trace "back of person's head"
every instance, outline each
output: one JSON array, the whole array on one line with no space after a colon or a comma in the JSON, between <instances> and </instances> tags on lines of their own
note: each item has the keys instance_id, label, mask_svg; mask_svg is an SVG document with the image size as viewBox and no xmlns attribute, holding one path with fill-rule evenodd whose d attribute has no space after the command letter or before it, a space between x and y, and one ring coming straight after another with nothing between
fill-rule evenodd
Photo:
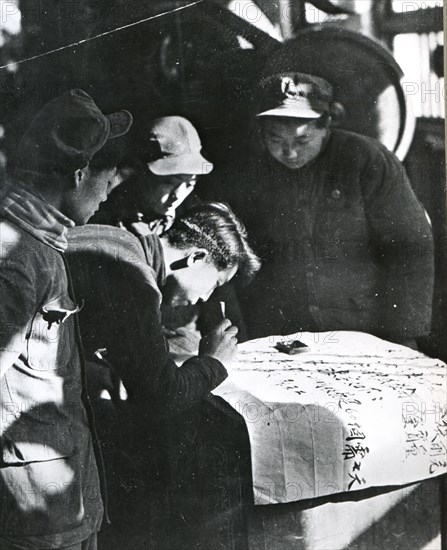
<instances>
[{"instance_id":1,"label":"back of person's head","mask_svg":"<svg viewBox=\"0 0 447 550\"><path fill-rule=\"evenodd\" d=\"M171 246L185 251L191 247L202 248L208 251L210 260L218 270L224 270L236 266L238 267L238 280L244 283L248 283L260 268L260 261L250 246L245 228L241 221L237 218L228 205L221 203L201 203L176 220L170 230L164 235Z\"/></svg>"}]
</instances>

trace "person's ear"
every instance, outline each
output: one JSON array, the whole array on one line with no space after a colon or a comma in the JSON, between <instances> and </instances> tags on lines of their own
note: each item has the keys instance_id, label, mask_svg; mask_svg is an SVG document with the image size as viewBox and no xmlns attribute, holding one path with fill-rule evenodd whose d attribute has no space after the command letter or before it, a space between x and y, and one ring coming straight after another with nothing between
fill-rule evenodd
<instances>
[{"instance_id":1,"label":"person's ear","mask_svg":"<svg viewBox=\"0 0 447 550\"><path fill-rule=\"evenodd\" d=\"M188 266L192 266L193 264L198 262L202 262L206 260L209 253L207 250L202 248L203 249L197 249L194 251L188 256L187 263Z\"/></svg>"},{"instance_id":2,"label":"person's ear","mask_svg":"<svg viewBox=\"0 0 447 550\"><path fill-rule=\"evenodd\" d=\"M341 103L337 102L332 102L330 108L329 117L331 121L332 126L340 126L343 122L345 118L346 114L344 106Z\"/></svg>"},{"instance_id":3,"label":"person's ear","mask_svg":"<svg viewBox=\"0 0 447 550\"><path fill-rule=\"evenodd\" d=\"M117 176L116 176L119 182L120 183L121 183L132 178L136 175L137 171L137 168L127 165L123 165L125 166L118 166L117 169ZM141 168L142 172L143 168Z\"/></svg>"},{"instance_id":4,"label":"person's ear","mask_svg":"<svg viewBox=\"0 0 447 550\"><path fill-rule=\"evenodd\" d=\"M206 249L196 249L183 258L175 261L170 264L170 269L173 271L193 266L196 262L205 261L209 253Z\"/></svg>"},{"instance_id":5,"label":"person's ear","mask_svg":"<svg viewBox=\"0 0 447 550\"><path fill-rule=\"evenodd\" d=\"M74 179L75 187L77 187L82 183L86 176L88 165L88 164L83 167L76 170L74 174Z\"/></svg>"},{"instance_id":6,"label":"person's ear","mask_svg":"<svg viewBox=\"0 0 447 550\"><path fill-rule=\"evenodd\" d=\"M134 176L135 172L133 168L125 166L127 167L116 167L116 171L115 175L112 179L111 184L109 190L112 191L117 187L126 182Z\"/></svg>"},{"instance_id":7,"label":"person's ear","mask_svg":"<svg viewBox=\"0 0 447 550\"><path fill-rule=\"evenodd\" d=\"M252 123L252 130L254 137L255 148L258 153L264 153L267 149L265 142L265 130L264 126L265 126L263 121L259 119L255 119Z\"/></svg>"}]
</instances>

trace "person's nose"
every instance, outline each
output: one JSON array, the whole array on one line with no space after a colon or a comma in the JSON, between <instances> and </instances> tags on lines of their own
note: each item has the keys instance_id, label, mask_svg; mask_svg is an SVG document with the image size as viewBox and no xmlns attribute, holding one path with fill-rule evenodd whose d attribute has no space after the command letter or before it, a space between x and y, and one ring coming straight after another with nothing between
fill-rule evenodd
<instances>
[{"instance_id":1,"label":"person's nose","mask_svg":"<svg viewBox=\"0 0 447 550\"><path fill-rule=\"evenodd\" d=\"M118 170L111 180L110 190L112 190L122 183L123 183L126 178L126 174L123 170Z\"/></svg>"},{"instance_id":2,"label":"person's nose","mask_svg":"<svg viewBox=\"0 0 447 550\"><path fill-rule=\"evenodd\" d=\"M296 159L298 155L298 153L295 147L289 145L285 145L284 147L283 145L283 156L288 159L291 160Z\"/></svg>"},{"instance_id":3,"label":"person's nose","mask_svg":"<svg viewBox=\"0 0 447 550\"><path fill-rule=\"evenodd\" d=\"M178 199L185 197L188 193L188 183L186 182L182 182L175 190L175 194Z\"/></svg>"}]
</instances>

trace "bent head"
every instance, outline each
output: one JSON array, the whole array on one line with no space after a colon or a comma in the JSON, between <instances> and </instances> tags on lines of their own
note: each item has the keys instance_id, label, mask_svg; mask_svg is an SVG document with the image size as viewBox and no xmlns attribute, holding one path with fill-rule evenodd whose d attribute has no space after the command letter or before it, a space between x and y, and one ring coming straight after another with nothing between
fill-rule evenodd
<instances>
[{"instance_id":1,"label":"bent head","mask_svg":"<svg viewBox=\"0 0 447 550\"><path fill-rule=\"evenodd\" d=\"M185 263L167 277L166 283L163 289L163 299L164 303L174 306L185 306L207 301L215 289L223 285L232 279L236 273L238 268L234 266L224 269L220 269L210 260L209 255L205 250L197 249L194 247L188 252L188 257Z\"/></svg>"},{"instance_id":2,"label":"bent head","mask_svg":"<svg viewBox=\"0 0 447 550\"><path fill-rule=\"evenodd\" d=\"M48 103L39 111L22 137L17 148L14 170L19 179L25 184L37 188L44 199L78 224L86 223L104 200L113 186L116 175L116 168L124 144L118 139L127 133L132 123L132 115L126 111L120 111L107 115L103 114L90 96L80 89L74 89L66 92Z\"/></svg>"},{"instance_id":3,"label":"bent head","mask_svg":"<svg viewBox=\"0 0 447 550\"><path fill-rule=\"evenodd\" d=\"M96 153L88 164L82 168L77 170L74 175L74 185L71 185L66 193L65 193L61 210L78 225L83 225L92 217L99 208L100 204L105 201L110 193L119 184L119 176L117 166L121 156L124 145L121 139L116 139L106 143L104 147L97 153Z\"/></svg>"},{"instance_id":4,"label":"bent head","mask_svg":"<svg viewBox=\"0 0 447 550\"><path fill-rule=\"evenodd\" d=\"M313 75L296 72L288 72L269 76L259 81L257 114L257 118L261 125L261 136L267 150L273 158L288 168L293 170L301 168L313 161L322 151L329 133L329 128L336 104L333 100L333 86L324 79Z\"/></svg>"},{"instance_id":5,"label":"bent head","mask_svg":"<svg viewBox=\"0 0 447 550\"><path fill-rule=\"evenodd\" d=\"M197 181L197 176L193 174L177 174L162 176L158 176L146 170L145 175L140 178L143 189L140 194L141 198L141 207L143 211L147 209L156 214L163 216L175 217L176 210L193 191Z\"/></svg>"},{"instance_id":6,"label":"bent head","mask_svg":"<svg viewBox=\"0 0 447 550\"><path fill-rule=\"evenodd\" d=\"M112 187L112 182L116 174L116 167L108 170L104 170L97 172L87 165L84 168L77 170L74 176L75 183L64 193L60 209L64 214L74 221L75 225L85 225L98 209L101 203L106 200Z\"/></svg>"},{"instance_id":7,"label":"bent head","mask_svg":"<svg viewBox=\"0 0 447 550\"><path fill-rule=\"evenodd\" d=\"M329 117L323 115L320 119L312 120L289 117L280 117L276 116L268 117L264 117L261 122L262 126L262 135L266 149L273 158L288 168L293 170L301 168L313 161L320 153L324 147L327 138L329 134Z\"/></svg>"},{"instance_id":8,"label":"bent head","mask_svg":"<svg viewBox=\"0 0 447 550\"><path fill-rule=\"evenodd\" d=\"M171 305L186 305L208 300L215 289L229 281L238 273L238 278L249 281L259 269L261 263L248 244L245 228L226 205L219 203L200 204L182 218L178 219L162 239L167 261L167 275L163 295L164 302Z\"/></svg>"},{"instance_id":9,"label":"bent head","mask_svg":"<svg viewBox=\"0 0 447 550\"><path fill-rule=\"evenodd\" d=\"M189 120L179 116L167 116L151 121L135 146L136 151L132 153L133 184L130 190L134 196L134 203L138 210L146 214L153 213L163 216L175 217L175 211L192 192L196 183L198 176L209 173L214 166L202 156L202 145L197 131Z\"/></svg>"}]
</instances>

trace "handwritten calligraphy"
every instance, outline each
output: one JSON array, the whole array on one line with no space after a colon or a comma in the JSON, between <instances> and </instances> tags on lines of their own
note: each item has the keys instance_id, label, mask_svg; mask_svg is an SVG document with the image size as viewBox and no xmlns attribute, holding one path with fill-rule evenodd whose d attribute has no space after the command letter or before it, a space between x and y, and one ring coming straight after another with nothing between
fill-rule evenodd
<instances>
[{"instance_id":1,"label":"handwritten calligraphy","mask_svg":"<svg viewBox=\"0 0 447 550\"><path fill-rule=\"evenodd\" d=\"M324 334L315 340L312 333L302 333L299 339L308 344L309 348L301 354L292 357L278 352L274 347L277 337L271 337L243 344L235 372L241 375L242 387L255 396L254 401L265 404L265 414L259 415L251 425L273 419L284 432L282 444L300 447L299 438L307 438L321 429L321 438L313 440L320 453L327 434L334 436L332 454L344 471L343 490L357 490L369 486L410 482L447 472L446 368L442 362L365 334L340 332L335 340L325 341ZM284 447L288 457L293 457L294 450ZM317 475L324 475L320 461ZM243 408L244 418L251 419ZM295 474L295 467L290 460L291 469Z\"/></svg>"}]
</instances>

